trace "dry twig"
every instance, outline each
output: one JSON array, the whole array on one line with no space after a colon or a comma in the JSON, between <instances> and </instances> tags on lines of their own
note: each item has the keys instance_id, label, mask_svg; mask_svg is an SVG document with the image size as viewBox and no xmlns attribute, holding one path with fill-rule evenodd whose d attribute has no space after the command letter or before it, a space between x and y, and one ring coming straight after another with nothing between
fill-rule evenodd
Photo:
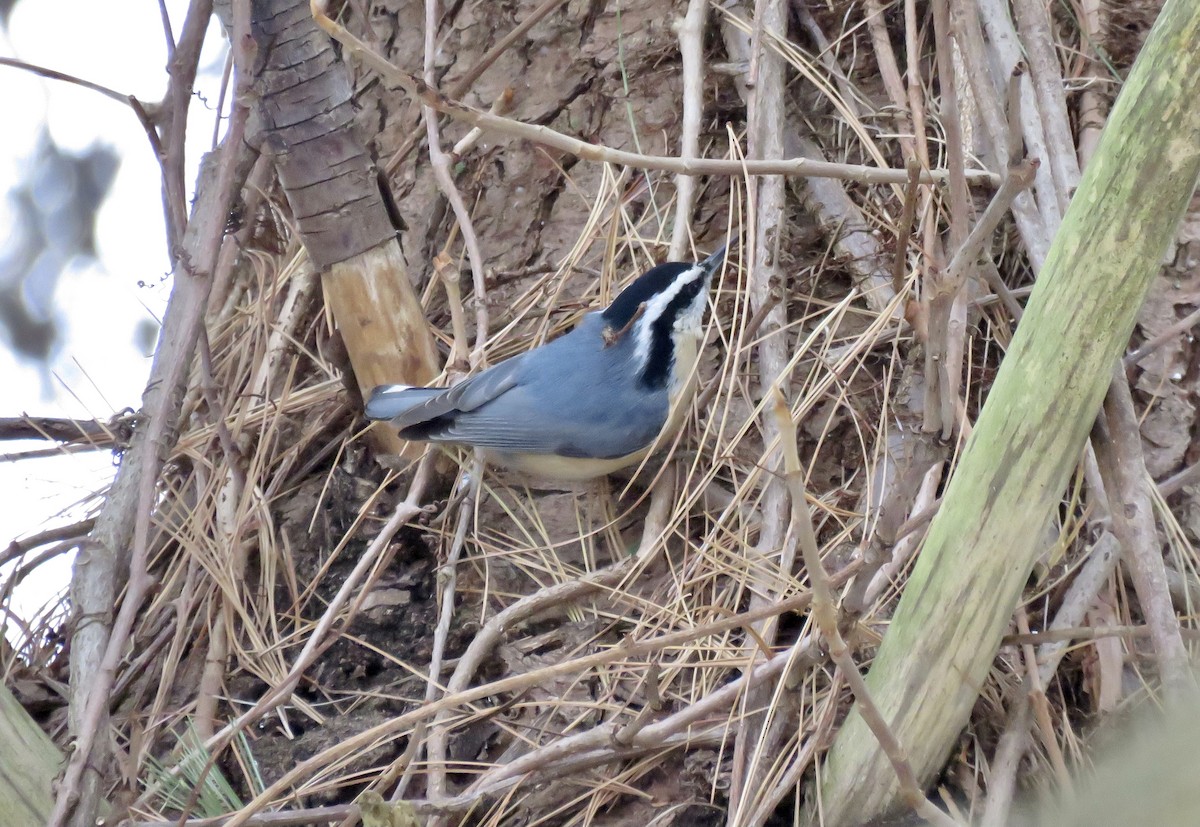
<instances>
[{"instance_id":1,"label":"dry twig","mask_svg":"<svg viewBox=\"0 0 1200 827\"><path fill-rule=\"evenodd\" d=\"M903 183L908 177L904 170L882 169L858 165L836 164L800 158L787 160L760 161L750 160L737 162L708 159L690 159L650 156L604 147L573 138L543 126L531 125L476 110L448 97L435 88L405 72L373 52L360 40L326 15L324 0L313 0L314 15L319 25L365 64L400 86L425 104L472 126L558 149L588 160L600 161L646 170L655 170L696 175L796 175L841 178L869 183ZM973 183L996 183L996 177L989 173L972 170L966 177ZM922 182L931 183L945 178L945 173L932 171L922 174Z\"/></svg>"},{"instance_id":2,"label":"dry twig","mask_svg":"<svg viewBox=\"0 0 1200 827\"><path fill-rule=\"evenodd\" d=\"M803 474L796 446L796 432L791 410L777 388L774 392L772 415L780 432L786 483L791 505L791 529L797 539L812 586L812 614L817 627L829 648L830 655L839 668L853 694L860 713L867 722L896 773L903 797L918 815L933 824L954 827L959 823L936 807L920 790L903 748L872 701L864 680L840 631L832 582L821 560L815 532L805 496Z\"/></svg>"}]
</instances>

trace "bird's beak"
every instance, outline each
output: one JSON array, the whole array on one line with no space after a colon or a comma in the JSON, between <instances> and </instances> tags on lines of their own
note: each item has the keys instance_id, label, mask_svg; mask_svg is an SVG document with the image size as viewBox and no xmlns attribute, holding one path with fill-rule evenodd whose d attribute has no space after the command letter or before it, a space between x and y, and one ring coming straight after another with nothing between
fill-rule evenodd
<instances>
[{"instance_id":1,"label":"bird's beak","mask_svg":"<svg viewBox=\"0 0 1200 827\"><path fill-rule=\"evenodd\" d=\"M728 246L728 241L707 257L700 265L707 273L711 274L718 270L725 258Z\"/></svg>"}]
</instances>

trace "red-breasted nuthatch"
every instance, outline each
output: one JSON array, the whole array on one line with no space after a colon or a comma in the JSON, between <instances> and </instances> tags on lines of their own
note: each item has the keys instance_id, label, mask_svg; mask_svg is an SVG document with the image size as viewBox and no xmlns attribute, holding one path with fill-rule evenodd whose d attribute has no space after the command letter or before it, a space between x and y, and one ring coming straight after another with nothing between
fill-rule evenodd
<instances>
[{"instance_id":1,"label":"red-breasted nuthatch","mask_svg":"<svg viewBox=\"0 0 1200 827\"><path fill-rule=\"evenodd\" d=\"M641 461L660 435L668 439L680 426L692 390L702 333L701 323L712 277L725 260L725 245L700 263L661 263L635 280L604 310L588 313L572 331L541 346L500 363L449 388L421 388L390 384L375 388L366 407L367 418L391 421L404 439L483 448L490 461L534 475L565 480L589 480Z\"/></svg>"}]
</instances>

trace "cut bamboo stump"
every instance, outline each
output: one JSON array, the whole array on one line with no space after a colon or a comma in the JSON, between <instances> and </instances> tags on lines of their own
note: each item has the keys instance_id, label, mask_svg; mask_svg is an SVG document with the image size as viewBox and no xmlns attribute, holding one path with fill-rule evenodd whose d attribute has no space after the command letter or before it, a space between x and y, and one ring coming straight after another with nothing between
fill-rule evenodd
<instances>
[{"instance_id":1,"label":"cut bamboo stump","mask_svg":"<svg viewBox=\"0 0 1200 827\"><path fill-rule=\"evenodd\" d=\"M315 268L322 273L323 294L346 348L360 390L365 396L377 383L427 384L439 374L439 361L431 332L410 280L380 188L380 181L356 124L350 75L327 36L316 27L307 0L254 0L251 28L261 61L257 113L302 242ZM385 422L374 427L372 435L377 447L389 454L404 452L405 444Z\"/></svg>"},{"instance_id":2,"label":"cut bamboo stump","mask_svg":"<svg viewBox=\"0 0 1200 827\"><path fill-rule=\"evenodd\" d=\"M401 382L416 385L428 384L438 376L438 357L420 302L410 281L399 246L395 240L389 240L361 254L333 264L321 274L325 301L335 319L364 399L376 385ZM377 446L390 454L403 453L407 445L388 422L374 423L372 434Z\"/></svg>"}]
</instances>

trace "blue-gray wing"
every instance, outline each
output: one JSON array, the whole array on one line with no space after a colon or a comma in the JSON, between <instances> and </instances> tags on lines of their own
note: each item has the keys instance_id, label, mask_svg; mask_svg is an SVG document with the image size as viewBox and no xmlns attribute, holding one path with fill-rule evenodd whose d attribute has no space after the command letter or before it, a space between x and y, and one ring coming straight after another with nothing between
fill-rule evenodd
<instances>
[{"instance_id":1,"label":"blue-gray wing","mask_svg":"<svg viewBox=\"0 0 1200 827\"><path fill-rule=\"evenodd\" d=\"M652 410L639 417L631 411L605 407L610 400L583 384L560 389L564 392L557 405L544 405L547 395L528 385L518 385L472 411L459 413L400 432L402 436L469 445L510 453L554 454L567 457L610 458L625 456L647 446L657 435L666 417L665 400L661 411Z\"/></svg>"},{"instance_id":2,"label":"blue-gray wing","mask_svg":"<svg viewBox=\"0 0 1200 827\"><path fill-rule=\"evenodd\" d=\"M400 430L458 412L473 410L504 393L515 386L522 356L506 361L448 388L424 388L396 385L375 387L365 409L366 416L371 419L389 420Z\"/></svg>"},{"instance_id":3,"label":"blue-gray wing","mask_svg":"<svg viewBox=\"0 0 1200 827\"><path fill-rule=\"evenodd\" d=\"M601 335L603 322L599 314L589 314L574 331L541 347L504 362L449 389L423 389L388 386L376 389L367 408L368 417L391 420L405 439L455 443L506 452L552 454L571 457L608 458L624 456L647 446L657 435L665 421L669 404L666 392L620 393L631 386L632 337L626 337L609 350Z\"/></svg>"}]
</instances>

